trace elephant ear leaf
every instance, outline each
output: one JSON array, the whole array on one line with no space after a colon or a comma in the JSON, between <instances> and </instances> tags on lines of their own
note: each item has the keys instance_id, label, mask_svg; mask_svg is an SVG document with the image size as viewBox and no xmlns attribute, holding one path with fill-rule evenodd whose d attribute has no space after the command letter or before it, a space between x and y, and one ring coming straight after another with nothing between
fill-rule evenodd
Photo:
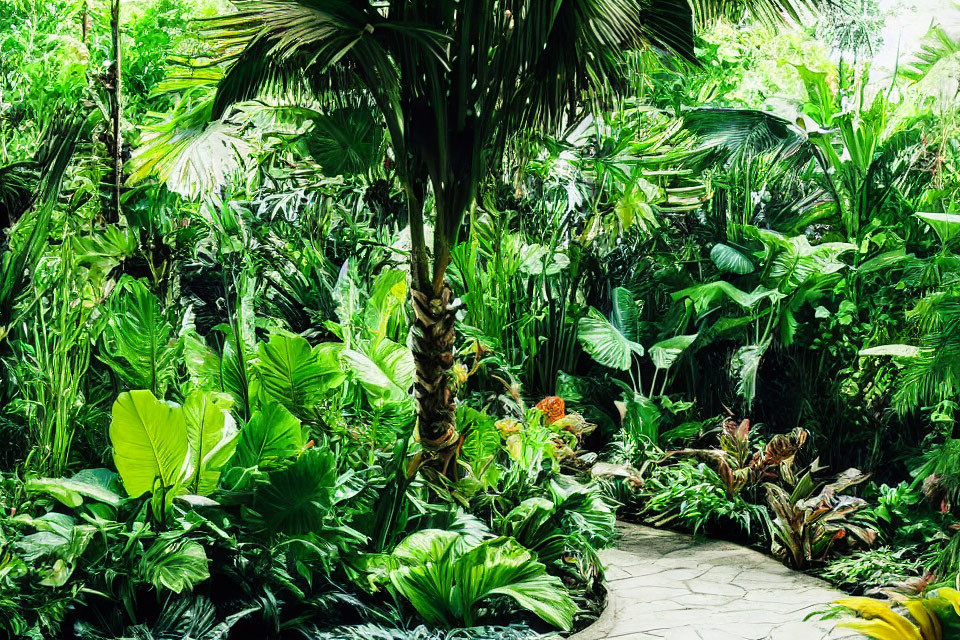
<instances>
[{"instance_id":1,"label":"elephant ear leaf","mask_svg":"<svg viewBox=\"0 0 960 640\"><path fill-rule=\"evenodd\" d=\"M411 401L410 390L414 383L415 368L412 354L408 348L385 338L377 343L370 342L366 344L363 351L351 350L344 350L344 358L353 374L370 396L371 402L380 407L389 404L400 404Z\"/></svg>"},{"instance_id":2,"label":"elephant ear leaf","mask_svg":"<svg viewBox=\"0 0 960 640\"><path fill-rule=\"evenodd\" d=\"M107 504L114 507L120 506L121 498L112 488L115 473L106 469L88 469L79 472L70 478L36 478L28 479L24 484L24 489L28 494L37 493L43 493L53 497L66 506L73 508L80 506L87 498Z\"/></svg>"},{"instance_id":3,"label":"elephant ear leaf","mask_svg":"<svg viewBox=\"0 0 960 640\"><path fill-rule=\"evenodd\" d=\"M283 532L292 535L307 534L323 530L326 525L326 519L335 502L337 483L336 463L332 452L315 448L304 453L292 464L282 470L270 472L268 482L258 485L250 513L250 522L256 530L269 533Z\"/></svg>"},{"instance_id":4,"label":"elephant ear leaf","mask_svg":"<svg viewBox=\"0 0 960 640\"><path fill-rule=\"evenodd\" d=\"M183 542L158 539L147 549L139 565L145 579L159 590L165 589L177 593L192 590L195 585L209 578L208 559L202 545L193 540Z\"/></svg>"},{"instance_id":5,"label":"elephant ear leaf","mask_svg":"<svg viewBox=\"0 0 960 640\"><path fill-rule=\"evenodd\" d=\"M609 321L596 309L591 307L587 315L580 320L578 328L578 338L582 347L595 361L604 366L620 370L626 370L630 368L633 352L642 356L643 350L642 346L631 340Z\"/></svg>"},{"instance_id":6,"label":"elephant ear leaf","mask_svg":"<svg viewBox=\"0 0 960 640\"><path fill-rule=\"evenodd\" d=\"M189 490L195 495L210 495L217 487L221 470L227 461L232 457L237 446L237 431L234 419L229 412L232 402L228 395L194 390L185 400L182 408L186 427L189 450L191 473L189 480Z\"/></svg>"},{"instance_id":7,"label":"elephant ear leaf","mask_svg":"<svg viewBox=\"0 0 960 640\"><path fill-rule=\"evenodd\" d=\"M328 351L312 350L306 339L297 335L273 334L267 343L260 343L258 368L260 372L263 391L267 399L281 403L293 413L310 409L319 404L328 390L342 380L342 372L336 359L328 357Z\"/></svg>"},{"instance_id":8,"label":"elephant ear leaf","mask_svg":"<svg viewBox=\"0 0 960 640\"><path fill-rule=\"evenodd\" d=\"M139 281L129 279L121 282L110 301L108 321L104 329L104 346L100 357L118 376L128 389L148 389L161 396L175 377L179 346L173 325L165 316L161 302Z\"/></svg>"},{"instance_id":9,"label":"elephant ear leaf","mask_svg":"<svg viewBox=\"0 0 960 640\"><path fill-rule=\"evenodd\" d=\"M232 461L232 465L242 467L269 466L270 462L294 456L304 446L300 421L280 404L265 402L240 432L238 445Z\"/></svg>"},{"instance_id":10,"label":"elephant ear leaf","mask_svg":"<svg viewBox=\"0 0 960 640\"><path fill-rule=\"evenodd\" d=\"M699 334L673 336L669 339L658 342L650 347L649 352L652 361L657 369L669 369L686 349L698 338Z\"/></svg>"},{"instance_id":11,"label":"elephant ear leaf","mask_svg":"<svg viewBox=\"0 0 960 640\"><path fill-rule=\"evenodd\" d=\"M722 243L717 243L711 250L710 255L711 259L720 270L724 272L738 274L747 274L753 272L755 268L751 260L745 255L733 247Z\"/></svg>"},{"instance_id":12,"label":"elephant ear leaf","mask_svg":"<svg viewBox=\"0 0 960 640\"><path fill-rule=\"evenodd\" d=\"M535 614L545 621L563 630L570 630L577 608L558 577L549 575L545 567L526 549L510 537L485 542L467 552L456 560L455 573L465 619L468 624L474 624L480 601L491 596L500 595L510 597L521 607Z\"/></svg>"},{"instance_id":13,"label":"elephant ear leaf","mask_svg":"<svg viewBox=\"0 0 960 640\"><path fill-rule=\"evenodd\" d=\"M159 400L148 390L136 390L121 394L113 405L110 437L114 451L114 460L126 490L132 498L153 490L156 478L167 488L183 484L187 478L189 466L187 431L182 408Z\"/></svg>"}]
</instances>

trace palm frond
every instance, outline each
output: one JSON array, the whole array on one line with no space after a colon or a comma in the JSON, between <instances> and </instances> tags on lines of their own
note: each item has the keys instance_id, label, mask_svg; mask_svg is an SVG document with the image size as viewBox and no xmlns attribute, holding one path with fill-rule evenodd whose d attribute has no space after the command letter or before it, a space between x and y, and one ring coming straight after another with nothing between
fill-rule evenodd
<instances>
[{"instance_id":1,"label":"palm frond","mask_svg":"<svg viewBox=\"0 0 960 640\"><path fill-rule=\"evenodd\" d=\"M917 321L918 327L922 333L920 355L909 360L899 380L899 386L894 396L894 405L900 412L906 412L928 404L934 404L955 397L960 387L960 299L955 292L941 291L930 295L920 300L915 308L909 312L909 316Z\"/></svg>"},{"instance_id":2,"label":"palm frond","mask_svg":"<svg viewBox=\"0 0 960 640\"><path fill-rule=\"evenodd\" d=\"M818 14L822 9L831 4L831 0L690 0L697 29L705 29L723 19L736 24L749 17L767 26L775 27L790 24L803 24L808 22Z\"/></svg>"},{"instance_id":3,"label":"palm frond","mask_svg":"<svg viewBox=\"0 0 960 640\"><path fill-rule=\"evenodd\" d=\"M796 164L801 164L812 157L814 151L805 132L787 120L766 112L746 109L712 108L699 108L684 113L684 128L700 137L703 145L721 150L729 164L736 165L749 158L764 155L780 160L790 159Z\"/></svg>"},{"instance_id":4,"label":"palm frond","mask_svg":"<svg viewBox=\"0 0 960 640\"><path fill-rule=\"evenodd\" d=\"M939 25L934 25L922 39L920 49L900 72L906 78L914 82L920 82L931 74L940 72L960 74L960 38L953 38Z\"/></svg>"},{"instance_id":5,"label":"palm frond","mask_svg":"<svg viewBox=\"0 0 960 640\"><path fill-rule=\"evenodd\" d=\"M367 90L386 95L397 92L400 83L390 53L397 48L415 48L429 56L440 56L443 37L418 24L387 19L373 3L336 0L299 1L295 0L243 0L236 3L239 13L211 19L207 23L206 33L226 47L230 67L219 88L213 108L213 117L219 117L229 105L254 98L266 91L286 92L305 86L320 94L365 84Z\"/></svg>"},{"instance_id":6,"label":"palm frond","mask_svg":"<svg viewBox=\"0 0 960 640\"><path fill-rule=\"evenodd\" d=\"M176 104L170 115L145 129L139 146L134 153L129 164L131 171L127 183L134 184L152 175L157 176L170 190L187 198L196 198L205 193L211 193L225 186L229 178L242 168L243 160L251 147L239 134L237 128L222 120L211 121L213 96L197 102L185 97Z\"/></svg>"}]
</instances>

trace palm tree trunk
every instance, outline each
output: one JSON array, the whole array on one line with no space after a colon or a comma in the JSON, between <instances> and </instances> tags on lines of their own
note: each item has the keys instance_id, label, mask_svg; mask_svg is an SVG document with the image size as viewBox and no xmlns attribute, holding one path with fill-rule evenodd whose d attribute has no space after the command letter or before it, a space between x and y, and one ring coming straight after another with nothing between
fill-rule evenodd
<instances>
[{"instance_id":1,"label":"palm tree trunk","mask_svg":"<svg viewBox=\"0 0 960 640\"><path fill-rule=\"evenodd\" d=\"M416 368L415 393L418 410L418 430L421 443L425 449L442 454L446 464L459 443L459 434L456 428L456 408L449 384L450 371L453 365L453 347L455 339L455 317L456 309L452 292L448 284L444 283L440 295L413 289L411 293L414 315L412 351Z\"/></svg>"},{"instance_id":2,"label":"palm tree trunk","mask_svg":"<svg viewBox=\"0 0 960 640\"><path fill-rule=\"evenodd\" d=\"M113 62L111 73L112 78L111 97L109 105L110 109L111 143L111 166L109 174L109 198L105 213L106 222L115 223L119 221L123 169L121 127L121 70L122 58L120 31L120 0L111 0L111 39Z\"/></svg>"},{"instance_id":3,"label":"palm tree trunk","mask_svg":"<svg viewBox=\"0 0 960 640\"><path fill-rule=\"evenodd\" d=\"M430 456L429 465L453 480L457 472L455 460L460 444L460 435L456 426L456 406L449 382L454 359L456 300L448 284L442 277L430 279L426 243L423 232L422 188L407 186L407 200L411 231L411 299L414 315L411 349L416 369L414 390L417 406L417 434L424 449ZM433 255L435 265L449 263L449 257Z\"/></svg>"}]
</instances>

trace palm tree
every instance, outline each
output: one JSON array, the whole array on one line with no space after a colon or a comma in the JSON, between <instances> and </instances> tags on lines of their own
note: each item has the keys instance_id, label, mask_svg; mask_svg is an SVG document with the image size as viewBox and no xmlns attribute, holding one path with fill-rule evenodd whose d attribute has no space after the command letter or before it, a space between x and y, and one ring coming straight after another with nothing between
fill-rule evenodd
<instances>
[{"instance_id":1,"label":"palm tree","mask_svg":"<svg viewBox=\"0 0 960 640\"><path fill-rule=\"evenodd\" d=\"M208 26L229 52L230 67L220 83L214 105L215 118L233 103L251 99L266 90L308 89L322 102L336 105L347 95L367 100L382 119L388 134L397 175L405 194L411 239L411 294L414 313L412 348L415 361L419 438L425 449L434 453L448 471L459 440L448 377L453 361L455 299L444 277L465 216L474 208L478 185L485 174L498 166L514 134L520 130L555 131L575 119L584 103L603 101L627 86L624 52L649 45L693 60L693 16L688 0L239 0L238 13L213 19ZM428 247L425 231L425 203L429 193L433 199L433 243ZM720 5L745 4L714 0ZM746 2L766 6L764 0Z\"/></svg>"}]
</instances>

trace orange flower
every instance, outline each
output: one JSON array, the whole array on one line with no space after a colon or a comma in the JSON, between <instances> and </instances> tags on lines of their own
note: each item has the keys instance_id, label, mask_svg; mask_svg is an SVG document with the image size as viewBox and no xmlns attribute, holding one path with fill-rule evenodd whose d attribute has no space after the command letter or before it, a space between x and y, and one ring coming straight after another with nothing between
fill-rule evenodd
<instances>
[{"instance_id":1,"label":"orange flower","mask_svg":"<svg viewBox=\"0 0 960 640\"><path fill-rule=\"evenodd\" d=\"M545 419L545 423L548 425L560 419L565 417L565 405L563 399L557 396L549 396L537 403L536 408L543 412Z\"/></svg>"}]
</instances>

